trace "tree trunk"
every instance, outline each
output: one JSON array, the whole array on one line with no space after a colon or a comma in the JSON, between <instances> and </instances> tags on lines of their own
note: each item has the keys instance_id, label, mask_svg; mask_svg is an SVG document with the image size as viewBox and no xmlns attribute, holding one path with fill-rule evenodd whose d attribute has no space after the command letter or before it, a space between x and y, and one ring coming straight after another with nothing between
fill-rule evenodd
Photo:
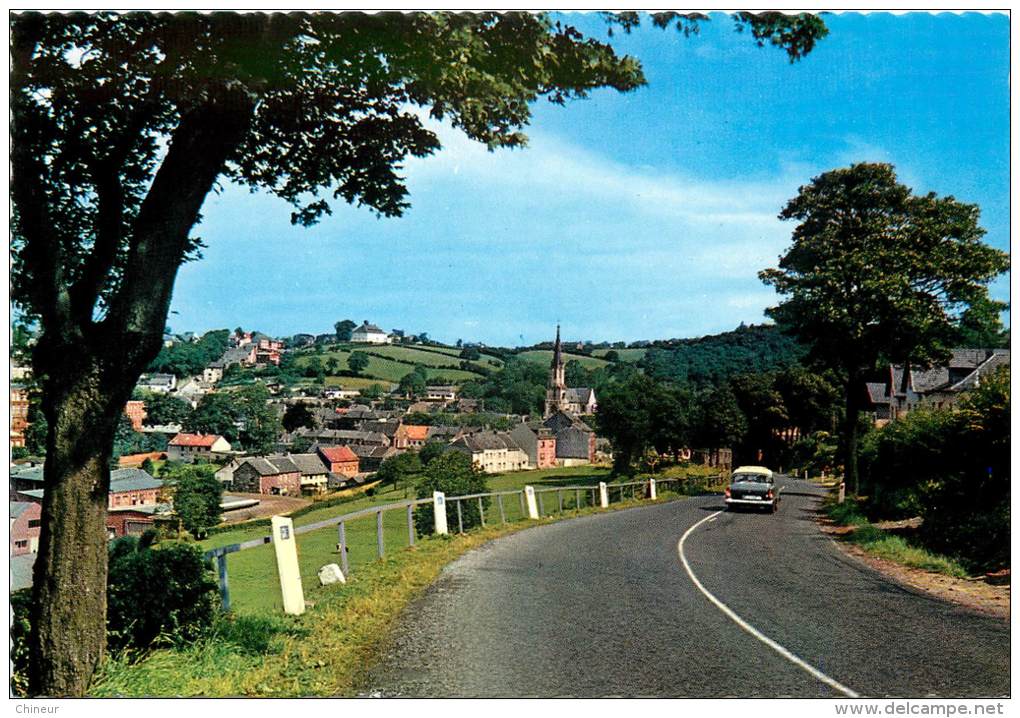
<instances>
[{"instance_id":1,"label":"tree trunk","mask_svg":"<svg viewBox=\"0 0 1020 718\"><path fill-rule=\"evenodd\" d=\"M61 375L61 390L51 386L42 406L49 422L39 552L34 566L32 616L32 642L30 688L33 695L76 696L84 694L106 647L107 506L110 476L109 467L113 438L120 412L120 391L113 399L102 385L100 372L94 369L80 372L77 377Z\"/></svg>"}]
</instances>

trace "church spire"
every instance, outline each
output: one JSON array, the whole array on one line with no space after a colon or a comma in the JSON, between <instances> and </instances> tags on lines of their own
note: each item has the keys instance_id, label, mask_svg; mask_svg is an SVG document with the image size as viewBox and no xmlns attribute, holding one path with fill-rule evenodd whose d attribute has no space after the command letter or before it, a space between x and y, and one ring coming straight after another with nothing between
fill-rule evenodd
<instances>
[{"instance_id":1,"label":"church spire","mask_svg":"<svg viewBox=\"0 0 1020 718\"><path fill-rule=\"evenodd\" d=\"M558 323L557 326L556 337L554 345L551 367L554 368L558 367L562 362L562 353L560 335L560 326Z\"/></svg>"}]
</instances>

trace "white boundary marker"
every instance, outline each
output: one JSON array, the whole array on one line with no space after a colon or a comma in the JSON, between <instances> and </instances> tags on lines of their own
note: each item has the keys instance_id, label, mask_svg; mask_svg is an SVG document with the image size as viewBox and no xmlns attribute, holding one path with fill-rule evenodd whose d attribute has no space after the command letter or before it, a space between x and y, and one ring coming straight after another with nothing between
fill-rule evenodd
<instances>
[{"instance_id":1,"label":"white boundary marker","mask_svg":"<svg viewBox=\"0 0 1020 718\"><path fill-rule=\"evenodd\" d=\"M818 670L773 640L763 634L745 621L724 603L705 588L694 573L687 560L683 550L685 541L701 524L714 519L723 512L719 511L704 518L688 528L679 541L677 546L679 557L686 572L694 584L719 610L733 621L742 629L775 651L790 662L807 672L815 678L847 696L853 698L859 698L859 694Z\"/></svg>"}]
</instances>

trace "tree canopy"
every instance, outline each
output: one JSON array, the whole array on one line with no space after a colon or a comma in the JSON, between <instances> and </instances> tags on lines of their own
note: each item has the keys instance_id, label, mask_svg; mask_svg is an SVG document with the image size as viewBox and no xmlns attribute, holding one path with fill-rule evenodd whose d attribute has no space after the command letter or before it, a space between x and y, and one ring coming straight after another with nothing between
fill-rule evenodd
<instances>
[{"instance_id":1,"label":"tree canopy","mask_svg":"<svg viewBox=\"0 0 1020 718\"><path fill-rule=\"evenodd\" d=\"M968 308L988 303L987 284L1009 266L1009 256L980 241L985 232L978 224L979 207L932 193L917 195L898 181L891 164L862 163L823 173L804 186L780 213L780 219L797 220L792 245L777 267L764 270L758 276L781 295L784 301L766 312L808 347L809 357L823 365L839 369L846 384L846 424L844 432L847 479L856 490L857 394L863 373L874 368L880 360L927 364L944 358L958 337L961 318Z\"/></svg>"}]
</instances>

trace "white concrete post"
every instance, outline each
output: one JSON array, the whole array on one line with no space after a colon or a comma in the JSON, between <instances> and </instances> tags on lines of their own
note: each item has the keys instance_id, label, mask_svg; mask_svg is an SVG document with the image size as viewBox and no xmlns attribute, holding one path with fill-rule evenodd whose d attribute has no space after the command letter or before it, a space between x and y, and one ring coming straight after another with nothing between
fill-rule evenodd
<instances>
[{"instance_id":1,"label":"white concrete post","mask_svg":"<svg viewBox=\"0 0 1020 718\"><path fill-rule=\"evenodd\" d=\"M606 482L599 482L600 502L600 506L603 508L608 508L609 504L608 490Z\"/></svg>"},{"instance_id":2,"label":"white concrete post","mask_svg":"<svg viewBox=\"0 0 1020 718\"><path fill-rule=\"evenodd\" d=\"M649 499L653 500L657 499L656 482L654 479L649 479Z\"/></svg>"},{"instance_id":3,"label":"white concrete post","mask_svg":"<svg viewBox=\"0 0 1020 718\"><path fill-rule=\"evenodd\" d=\"M436 490L433 494L434 521L436 534L444 535L448 534L445 494Z\"/></svg>"},{"instance_id":4,"label":"white concrete post","mask_svg":"<svg viewBox=\"0 0 1020 718\"><path fill-rule=\"evenodd\" d=\"M838 503L841 504L845 502L845 482L841 481L839 485L838 499Z\"/></svg>"},{"instance_id":5,"label":"white concrete post","mask_svg":"<svg viewBox=\"0 0 1020 718\"><path fill-rule=\"evenodd\" d=\"M282 594L284 611L289 614L299 615L305 611L305 605L298 563L296 544L292 519L280 516L271 517L272 535Z\"/></svg>"},{"instance_id":6,"label":"white concrete post","mask_svg":"<svg viewBox=\"0 0 1020 718\"><path fill-rule=\"evenodd\" d=\"M533 487L529 485L524 487L525 493L527 510L529 519L539 519L539 514L536 499L535 491Z\"/></svg>"}]
</instances>

